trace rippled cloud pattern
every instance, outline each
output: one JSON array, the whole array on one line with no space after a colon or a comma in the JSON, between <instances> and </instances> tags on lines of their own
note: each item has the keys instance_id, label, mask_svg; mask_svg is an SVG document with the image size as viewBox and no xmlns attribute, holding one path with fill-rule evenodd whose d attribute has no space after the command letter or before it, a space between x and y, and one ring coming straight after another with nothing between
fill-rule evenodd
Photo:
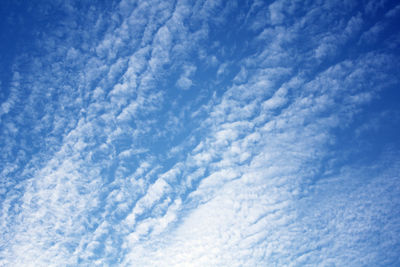
<instances>
[{"instance_id":1,"label":"rippled cloud pattern","mask_svg":"<svg viewBox=\"0 0 400 267\"><path fill-rule=\"evenodd\" d=\"M0 6L0 266L400 266L400 28L400 4L396 1L347 1L343 0L317 1L280 0L270 1L209 0L33 1L5 1Z\"/></svg>"}]
</instances>

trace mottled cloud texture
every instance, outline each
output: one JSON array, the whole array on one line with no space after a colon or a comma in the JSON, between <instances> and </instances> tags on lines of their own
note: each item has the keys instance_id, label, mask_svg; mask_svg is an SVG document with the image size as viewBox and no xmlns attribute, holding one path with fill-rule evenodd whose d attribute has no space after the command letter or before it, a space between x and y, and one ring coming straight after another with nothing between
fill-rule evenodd
<instances>
[{"instance_id":1,"label":"mottled cloud texture","mask_svg":"<svg viewBox=\"0 0 400 267\"><path fill-rule=\"evenodd\" d=\"M398 140L400 117L399 101L400 37L399 33L400 7L395 1L246 1L139 1L121 0L101 4L77 1L34 1L30 3L1 3L2 25L1 66L0 121L0 266L398 266L400 249L400 144Z\"/></svg>"}]
</instances>

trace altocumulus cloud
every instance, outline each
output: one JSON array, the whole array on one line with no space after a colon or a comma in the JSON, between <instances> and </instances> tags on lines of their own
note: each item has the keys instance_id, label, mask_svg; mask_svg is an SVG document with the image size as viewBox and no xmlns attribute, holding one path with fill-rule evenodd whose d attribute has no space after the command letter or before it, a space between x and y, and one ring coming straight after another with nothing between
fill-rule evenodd
<instances>
[{"instance_id":1,"label":"altocumulus cloud","mask_svg":"<svg viewBox=\"0 0 400 267\"><path fill-rule=\"evenodd\" d=\"M1 2L1 43L0 142L0 266L398 266L400 249L399 106L400 33L396 26L400 21L400 6L394 1L268 1L137 1L123 0L104 3L66 1Z\"/></svg>"}]
</instances>

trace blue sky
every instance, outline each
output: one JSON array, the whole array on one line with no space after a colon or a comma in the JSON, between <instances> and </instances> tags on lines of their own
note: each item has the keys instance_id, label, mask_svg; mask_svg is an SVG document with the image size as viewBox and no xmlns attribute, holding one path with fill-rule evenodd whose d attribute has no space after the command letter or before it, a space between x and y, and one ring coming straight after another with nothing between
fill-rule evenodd
<instances>
[{"instance_id":1,"label":"blue sky","mask_svg":"<svg viewBox=\"0 0 400 267\"><path fill-rule=\"evenodd\" d=\"M400 33L400 5L395 1L294 1L287 0L265 1L180 1L1 1L0 9L0 266L399 266L400 242L400 109L399 105Z\"/></svg>"}]
</instances>

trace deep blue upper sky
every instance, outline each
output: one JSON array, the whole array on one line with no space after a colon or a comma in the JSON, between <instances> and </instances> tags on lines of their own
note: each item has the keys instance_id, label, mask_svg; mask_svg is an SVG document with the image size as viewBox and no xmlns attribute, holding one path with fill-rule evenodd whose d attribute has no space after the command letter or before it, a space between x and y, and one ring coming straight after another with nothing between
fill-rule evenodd
<instances>
[{"instance_id":1,"label":"deep blue upper sky","mask_svg":"<svg viewBox=\"0 0 400 267\"><path fill-rule=\"evenodd\" d=\"M399 266L400 241L400 153L399 71L400 67L400 5L395 1L290 1L185 1L72 1L1 1L0 9L0 266L387 266Z\"/></svg>"}]
</instances>

